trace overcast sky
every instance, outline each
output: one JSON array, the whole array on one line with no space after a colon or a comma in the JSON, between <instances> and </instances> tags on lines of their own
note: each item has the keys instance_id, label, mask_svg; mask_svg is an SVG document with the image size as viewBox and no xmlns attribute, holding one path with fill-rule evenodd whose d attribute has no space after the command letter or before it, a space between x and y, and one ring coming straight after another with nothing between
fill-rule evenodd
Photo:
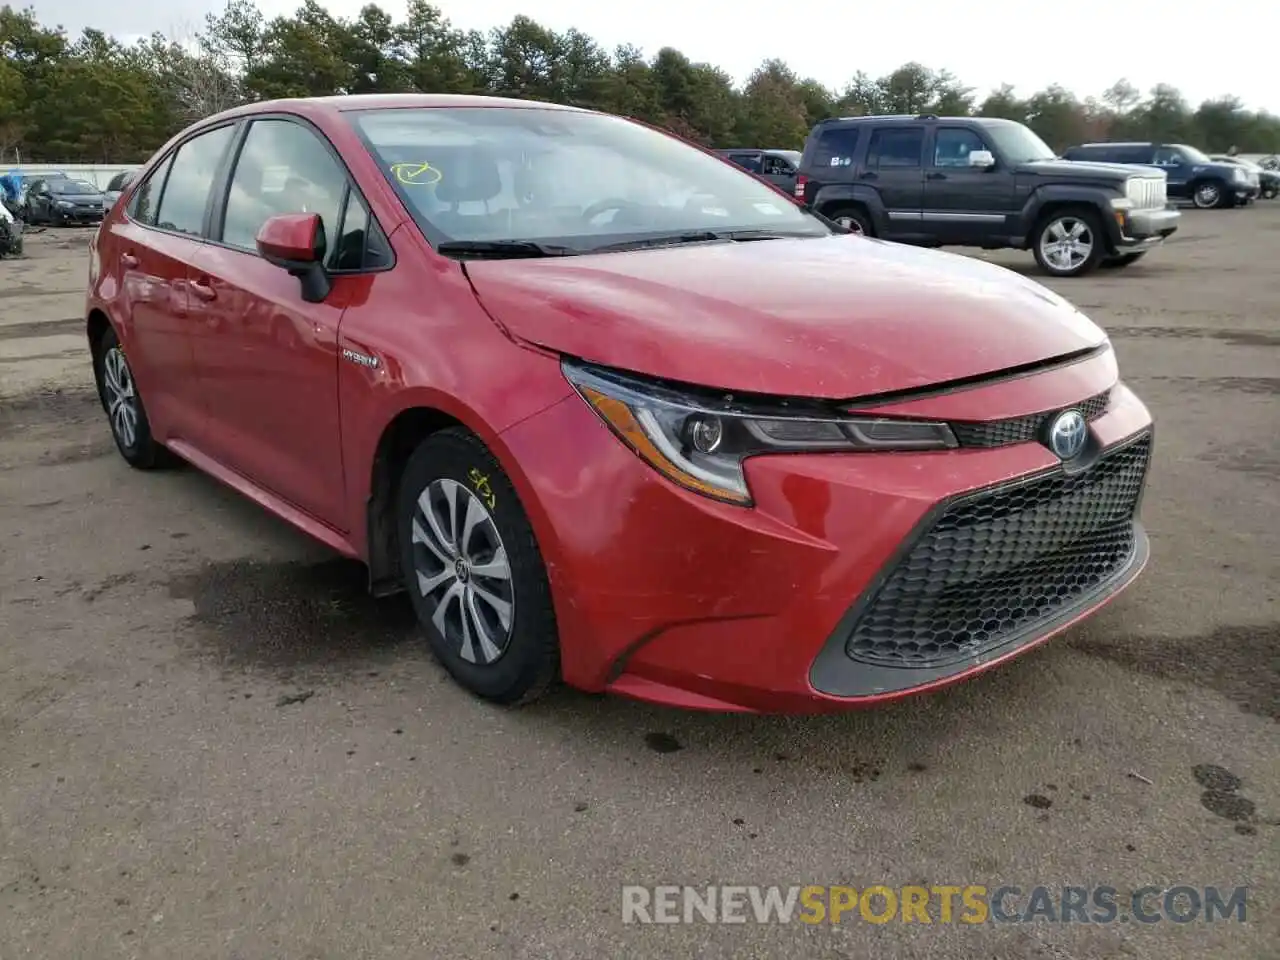
<instances>
[{"instance_id":1,"label":"overcast sky","mask_svg":"<svg viewBox=\"0 0 1280 960\"><path fill-rule=\"evenodd\" d=\"M1204 99L1234 93L1251 108L1280 113L1280 80L1275 69L1280 5L1269 0L1228 5L1230 16L1209 15L1207 32L1196 25L1206 8L1193 4L1118 2L1114 0L1077 0L1059 4L1024 0L974 0L961 4L932 0L890 0L884 4L852 0L803 0L799 2L656 0L629 3L605 0L440 0L437 4L457 27L488 29L523 13L558 31L574 26L610 48L629 41L651 55L664 45L676 46L693 60L713 62L741 81L763 58L780 57L800 73L840 90L858 68L877 77L910 60L949 70L981 94L1005 81L1027 94L1057 81L1082 97L1099 94L1122 75L1144 92L1159 81L1173 83L1195 105ZM94 0L36 0L36 10L43 22L59 22L74 34L88 25L119 35L191 31L201 26L205 13L222 8L222 0L172 0L148 7ZM336 16L352 16L365 0L330 0L326 5ZM296 10L296 0L259 0L268 16ZM381 5L398 17L403 12L404 0L388 0Z\"/></svg>"}]
</instances>

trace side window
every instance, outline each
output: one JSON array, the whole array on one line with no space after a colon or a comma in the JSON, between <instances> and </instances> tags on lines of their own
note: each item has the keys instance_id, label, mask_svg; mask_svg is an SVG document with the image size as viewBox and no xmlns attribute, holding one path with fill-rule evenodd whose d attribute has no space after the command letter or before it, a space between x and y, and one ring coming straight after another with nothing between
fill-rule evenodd
<instances>
[{"instance_id":1,"label":"side window","mask_svg":"<svg viewBox=\"0 0 1280 960\"><path fill-rule=\"evenodd\" d=\"M789 164L781 158L767 155L764 159L764 172L766 175L787 176L794 172Z\"/></svg>"},{"instance_id":2,"label":"side window","mask_svg":"<svg viewBox=\"0 0 1280 960\"><path fill-rule=\"evenodd\" d=\"M858 141L859 128L836 128L824 130L820 135L811 164L814 169L830 167L847 167L852 165Z\"/></svg>"},{"instance_id":3,"label":"side window","mask_svg":"<svg viewBox=\"0 0 1280 960\"><path fill-rule=\"evenodd\" d=\"M225 126L199 135L181 145L176 152L159 203L155 223L160 228L197 236L202 235L204 216L210 191L220 163L233 135L233 126Z\"/></svg>"},{"instance_id":4,"label":"side window","mask_svg":"<svg viewBox=\"0 0 1280 960\"><path fill-rule=\"evenodd\" d=\"M1152 162L1153 150L1148 146L1134 146L1124 148L1118 152L1117 160L1120 162L1138 164L1148 164Z\"/></svg>"},{"instance_id":5,"label":"side window","mask_svg":"<svg viewBox=\"0 0 1280 960\"><path fill-rule=\"evenodd\" d=\"M730 160L747 171L758 174L762 172L760 156L756 154L739 153L730 155Z\"/></svg>"},{"instance_id":6,"label":"side window","mask_svg":"<svg viewBox=\"0 0 1280 960\"><path fill-rule=\"evenodd\" d=\"M392 259L389 246L376 221L371 219L368 208L358 193L353 189L348 195L347 203L342 219L341 234L330 258L330 268L335 271L353 271L378 269L392 265Z\"/></svg>"},{"instance_id":7,"label":"side window","mask_svg":"<svg viewBox=\"0 0 1280 960\"><path fill-rule=\"evenodd\" d=\"M112 177L107 186L107 191L121 191L127 182L128 174L121 172Z\"/></svg>"},{"instance_id":8,"label":"side window","mask_svg":"<svg viewBox=\"0 0 1280 960\"><path fill-rule=\"evenodd\" d=\"M134 193L128 211L129 216L138 223L154 226L156 222L156 202L164 185L167 174L172 164L173 155L169 154L155 169Z\"/></svg>"},{"instance_id":9,"label":"side window","mask_svg":"<svg viewBox=\"0 0 1280 960\"><path fill-rule=\"evenodd\" d=\"M1167 147L1162 147L1155 150L1154 164L1160 166L1178 166L1182 161L1181 154L1175 148Z\"/></svg>"},{"instance_id":10,"label":"side window","mask_svg":"<svg viewBox=\"0 0 1280 960\"><path fill-rule=\"evenodd\" d=\"M933 165L937 167L968 167L970 152L988 150L987 146L975 132L969 129L950 127L938 128L936 135Z\"/></svg>"},{"instance_id":11,"label":"side window","mask_svg":"<svg viewBox=\"0 0 1280 960\"><path fill-rule=\"evenodd\" d=\"M876 130L872 136L868 152L867 166L883 168L907 168L920 167L924 138L924 129L920 127L895 127Z\"/></svg>"},{"instance_id":12,"label":"side window","mask_svg":"<svg viewBox=\"0 0 1280 960\"><path fill-rule=\"evenodd\" d=\"M322 221L327 249L332 250L337 241L340 208L347 179L345 172L316 135L301 124L286 120L256 120L250 127L232 175L225 208L221 237L224 243L250 251L256 250L256 236L263 223L272 216L288 213L318 213Z\"/></svg>"}]
</instances>

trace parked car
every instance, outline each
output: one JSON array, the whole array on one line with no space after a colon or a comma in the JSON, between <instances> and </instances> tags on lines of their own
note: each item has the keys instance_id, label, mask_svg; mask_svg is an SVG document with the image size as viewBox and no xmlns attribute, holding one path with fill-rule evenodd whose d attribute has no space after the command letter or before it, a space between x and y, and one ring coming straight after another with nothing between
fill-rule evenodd
<instances>
[{"instance_id":1,"label":"parked car","mask_svg":"<svg viewBox=\"0 0 1280 960\"><path fill-rule=\"evenodd\" d=\"M86 332L100 394L120 455L143 470L175 453L341 553L365 561L375 595L407 590L431 650L463 688L502 704L530 701L555 681L679 706L720 710L823 711L881 702L958 681L1025 651L1093 612L1139 575L1149 551L1138 515L1151 449L1151 416L1120 378L1108 335L1060 296L1017 273L974 259L840 233L734 165L645 125L579 108L490 97L368 94L248 105L204 119L165 144L132 181L90 242ZM1101 174L1121 216L1137 202Z\"/></svg>"},{"instance_id":2,"label":"parked car","mask_svg":"<svg viewBox=\"0 0 1280 960\"><path fill-rule=\"evenodd\" d=\"M1218 163L1235 164L1244 168L1255 178L1259 186L1259 196L1265 199L1273 199L1280 191L1280 171L1266 169L1254 161L1239 157L1222 154L1210 155L1211 159Z\"/></svg>"},{"instance_id":3,"label":"parked car","mask_svg":"<svg viewBox=\"0 0 1280 960\"><path fill-rule=\"evenodd\" d=\"M21 256L23 251L23 229L24 225L21 219L17 218L11 209L11 205L15 205L12 200L5 198L0 200L0 258Z\"/></svg>"},{"instance_id":4,"label":"parked car","mask_svg":"<svg viewBox=\"0 0 1280 960\"><path fill-rule=\"evenodd\" d=\"M806 141L795 193L810 208L858 233L911 244L1031 249L1042 271L1056 277L1080 276L1099 266L1123 267L1133 263L1176 231L1180 215L1166 203L1166 182L1162 172L1109 165L1063 162L1028 126L1008 120L985 118L944 118L928 115L843 118L818 123Z\"/></svg>"},{"instance_id":5,"label":"parked car","mask_svg":"<svg viewBox=\"0 0 1280 960\"><path fill-rule=\"evenodd\" d=\"M735 148L719 152L744 169L790 193L794 190L796 179L801 158L801 152L792 150Z\"/></svg>"},{"instance_id":6,"label":"parked car","mask_svg":"<svg viewBox=\"0 0 1280 960\"><path fill-rule=\"evenodd\" d=\"M1216 162L1194 147L1182 144L1167 144L1147 142L1105 142L1079 145L1066 150L1063 155L1068 160L1152 166L1162 169L1168 177L1168 192L1170 197L1191 202L1195 207L1203 209L1244 205L1257 196L1260 190L1247 171L1235 164Z\"/></svg>"},{"instance_id":7,"label":"parked car","mask_svg":"<svg viewBox=\"0 0 1280 960\"><path fill-rule=\"evenodd\" d=\"M109 212L111 208L131 179L135 171L130 170L118 173L111 178L104 192L103 208L104 212Z\"/></svg>"},{"instance_id":8,"label":"parked car","mask_svg":"<svg viewBox=\"0 0 1280 960\"><path fill-rule=\"evenodd\" d=\"M32 224L49 223L61 225L98 223L103 218L104 206L104 193L90 181L63 177L34 179L30 184L26 201L27 221Z\"/></svg>"}]
</instances>

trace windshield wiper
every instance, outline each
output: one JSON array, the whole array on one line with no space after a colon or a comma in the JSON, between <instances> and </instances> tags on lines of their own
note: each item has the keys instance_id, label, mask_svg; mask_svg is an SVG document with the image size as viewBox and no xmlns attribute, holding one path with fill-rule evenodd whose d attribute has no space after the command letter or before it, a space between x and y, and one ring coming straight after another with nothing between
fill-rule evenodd
<instances>
[{"instance_id":1,"label":"windshield wiper","mask_svg":"<svg viewBox=\"0 0 1280 960\"><path fill-rule=\"evenodd\" d=\"M757 230L722 231L704 230L620 242L588 248L590 253L627 251L705 242L722 241L748 241L781 239L813 236L811 234L781 233L775 231Z\"/></svg>"},{"instance_id":2,"label":"windshield wiper","mask_svg":"<svg viewBox=\"0 0 1280 960\"><path fill-rule=\"evenodd\" d=\"M491 240L487 241L474 240L470 241L450 241L439 243L435 250L442 255L462 257L473 259L506 259L555 257L576 255L582 251L568 247L521 240Z\"/></svg>"}]
</instances>

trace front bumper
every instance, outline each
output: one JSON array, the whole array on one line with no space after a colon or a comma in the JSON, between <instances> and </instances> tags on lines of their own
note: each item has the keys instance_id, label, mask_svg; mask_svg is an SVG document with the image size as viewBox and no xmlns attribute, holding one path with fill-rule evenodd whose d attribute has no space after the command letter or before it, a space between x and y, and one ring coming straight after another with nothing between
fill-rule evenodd
<instances>
[{"instance_id":1,"label":"front bumper","mask_svg":"<svg viewBox=\"0 0 1280 960\"><path fill-rule=\"evenodd\" d=\"M102 220L105 214L101 207L75 207L67 209L55 208L52 215L60 221L67 223L96 223Z\"/></svg>"},{"instance_id":2,"label":"front bumper","mask_svg":"<svg viewBox=\"0 0 1280 960\"><path fill-rule=\"evenodd\" d=\"M881 589L910 545L928 533L941 512L974 493L1047 476L1063 468L1045 446L1034 440L987 448L921 453L796 455L754 458L747 470L756 506L747 509L714 502L672 486L617 441L578 397L573 396L504 433L501 438L548 567L559 628L564 679L574 686L687 708L734 711L812 713L864 706L950 684L1029 649L1099 608L1136 577L1146 562L1146 540L1133 508L1131 550L1082 590L993 643L960 644L946 657L894 665L892 657L850 657L849 642L875 592ZM926 401L921 406L948 403L966 420L982 409L1001 419L1065 406L1114 384L1113 358ZM1107 407L1089 424L1095 452L1115 451L1150 429L1150 416L1140 400L1123 385L1115 384ZM992 556L999 559L1002 542L990 540Z\"/></svg>"},{"instance_id":3,"label":"front bumper","mask_svg":"<svg viewBox=\"0 0 1280 960\"><path fill-rule=\"evenodd\" d=\"M1171 205L1164 208L1118 212L1113 225L1112 240L1116 248L1122 248L1127 251L1145 250L1160 244L1178 230L1182 213Z\"/></svg>"}]
</instances>

